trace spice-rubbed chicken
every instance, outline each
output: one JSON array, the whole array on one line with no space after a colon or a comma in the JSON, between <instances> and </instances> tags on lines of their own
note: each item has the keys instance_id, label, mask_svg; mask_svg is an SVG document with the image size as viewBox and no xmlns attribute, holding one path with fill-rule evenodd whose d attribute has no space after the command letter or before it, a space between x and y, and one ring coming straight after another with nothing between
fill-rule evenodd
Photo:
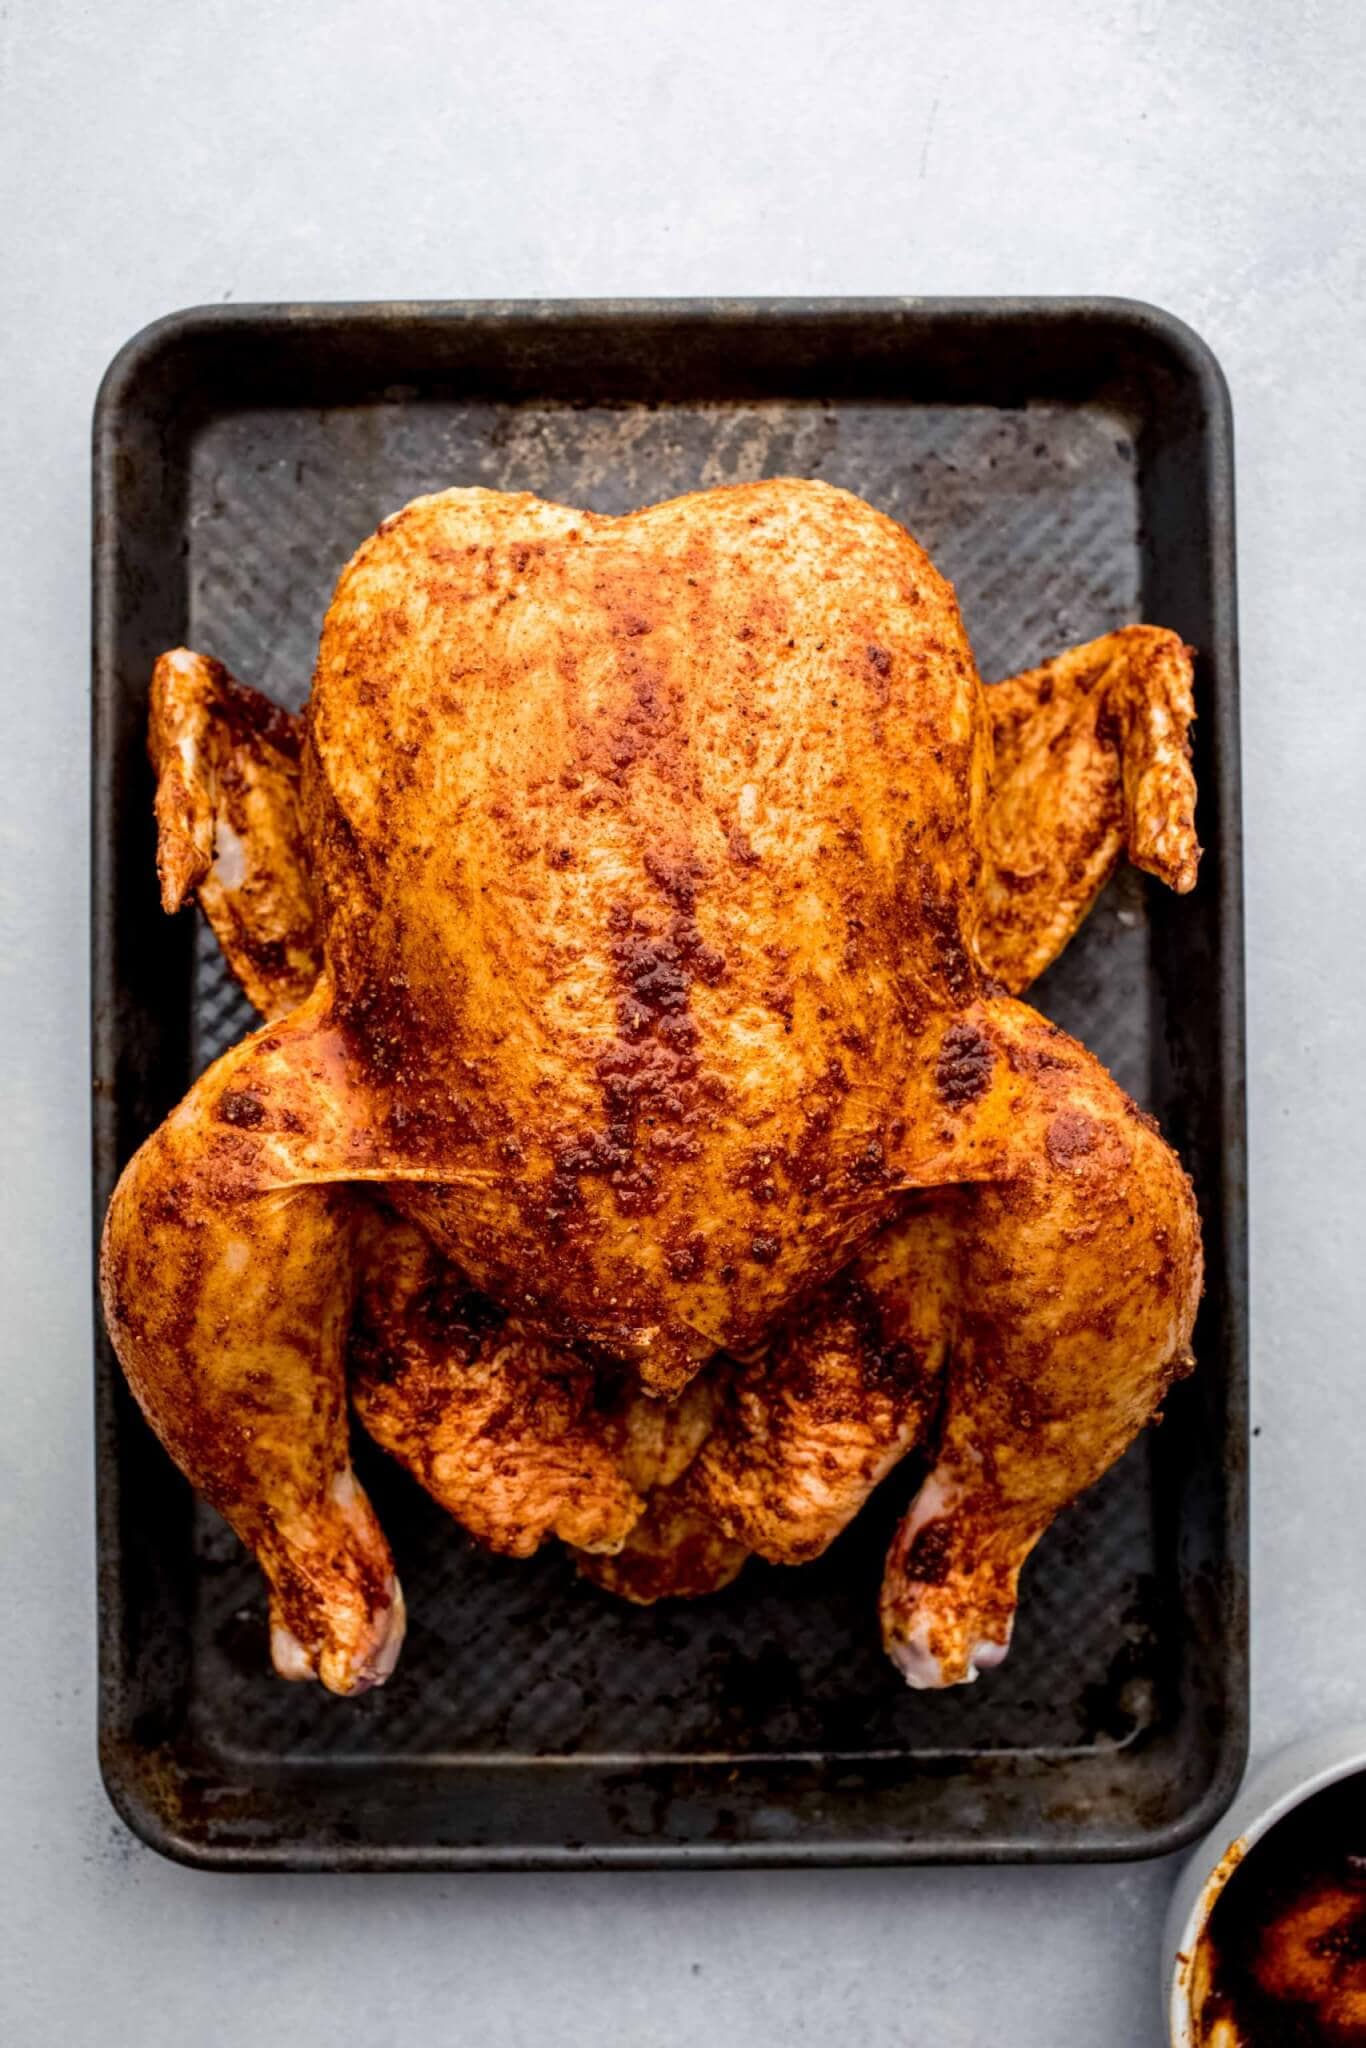
<instances>
[{"instance_id":1,"label":"spice-rubbed chicken","mask_svg":"<svg viewBox=\"0 0 1366 2048\"><path fill-rule=\"evenodd\" d=\"M1189 655L1172 634L1134 626L984 693L948 586L904 530L840 490L785 479L696 494L619 520L477 489L422 498L382 526L346 567L327 617L303 735L213 663L180 650L158 663L151 711L164 901L196 892L268 1025L214 1065L129 1165L111 1203L103 1251L106 1313L129 1380L172 1455L257 1554L270 1585L276 1667L348 1693L387 1675L404 1614L386 1545L347 1459L347 1356L361 1419L482 1539L517 1552L552 1530L583 1550L589 1573L635 1599L723 1584L749 1550L793 1562L817 1554L938 1412L938 1459L892 1549L882 1606L888 1647L913 1684L956 1683L1005 1654L1021 1562L1057 1510L1115 1459L1185 1365L1201 1277L1198 1221L1186 1176L1158 1133L1084 1050L1013 998L1063 945L1123 852L1180 890L1195 880Z\"/></svg>"}]
</instances>

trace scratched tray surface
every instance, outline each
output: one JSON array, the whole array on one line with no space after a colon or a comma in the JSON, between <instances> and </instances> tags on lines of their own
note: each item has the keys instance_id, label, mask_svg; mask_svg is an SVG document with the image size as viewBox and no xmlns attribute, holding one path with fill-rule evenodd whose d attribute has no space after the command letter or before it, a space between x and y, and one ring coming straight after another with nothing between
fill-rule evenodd
<instances>
[{"instance_id":1,"label":"scratched tray surface","mask_svg":"<svg viewBox=\"0 0 1366 2048\"><path fill-rule=\"evenodd\" d=\"M264 1604L256 1570L211 1511L197 1511L190 1715L200 1740L223 1758L627 1757L746 1756L1112 1751L1141 1737L1166 1708L1178 1614L1157 1530L1153 1452L1146 1438L1051 1530L1025 1574L1015 1648L990 1681L943 1697L909 1693L881 1654L875 1615L881 1556L914 1472L898 1474L822 1562L791 1572L754 1563L724 1595L640 1612L583 1585L558 1548L522 1563L487 1557L376 1451L361 1445L359 1460L395 1549L409 1604L410 1634L397 1674L383 1692L346 1704L268 1677ZM852 489L909 526L955 583L982 673L993 679L1139 616L1142 552L1135 449L1125 413L1106 404L1038 403L1015 409L818 400L602 406L419 400L401 389L382 402L323 410L243 409L207 422L192 443L188 491L188 639L292 709L305 700L322 615L341 564L381 518L417 494L458 482L527 490L610 514L700 487L780 474L817 476ZM1124 873L1034 996L1043 1010L1082 1038L1141 1102L1149 1102L1153 1046L1148 885ZM252 1016L201 927L194 970L194 1051L201 1067L250 1028Z\"/></svg>"}]
</instances>

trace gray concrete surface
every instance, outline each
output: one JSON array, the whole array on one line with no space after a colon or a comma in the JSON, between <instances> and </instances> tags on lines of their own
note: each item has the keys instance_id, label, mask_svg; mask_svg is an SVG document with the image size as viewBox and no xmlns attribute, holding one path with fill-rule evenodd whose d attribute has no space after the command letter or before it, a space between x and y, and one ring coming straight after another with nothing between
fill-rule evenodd
<instances>
[{"instance_id":1,"label":"gray concrete surface","mask_svg":"<svg viewBox=\"0 0 1366 2048\"><path fill-rule=\"evenodd\" d=\"M5 0L0 7L0 763L0 1089L1 1431L0 2038L116 2048L423 2041L687 2048L713 2041L1155 2048L1157 1943L1172 1868L675 1878L348 1880L213 1878L163 1865L115 1822L94 1771L86 1002L88 414L100 370L129 331L175 305L220 299L721 292L1116 292L1163 302L1206 334L1231 378L1238 427L1248 855L1255 1384L1255 1745L1260 1751L1366 1706L1359 1414L1366 1190L1363 1084L1366 699L1359 682L1366 530L1360 100L1366 84L1366 15L1355 0L1109 0L804 4L738 0L392 0L392 4Z\"/></svg>"}]
</instances>

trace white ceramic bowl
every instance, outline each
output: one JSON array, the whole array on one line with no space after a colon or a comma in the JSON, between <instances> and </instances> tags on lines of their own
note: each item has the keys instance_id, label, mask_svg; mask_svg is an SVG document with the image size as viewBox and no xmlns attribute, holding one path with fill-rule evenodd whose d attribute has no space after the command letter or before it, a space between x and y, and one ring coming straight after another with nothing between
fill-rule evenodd
<instances>
[{"instance_id":1,"label":"white ceramic bowl","mask_svg":"<svg viewBox=\"0 0 1366 2048\"><path fill-rule=\"evenodd\" d=\"M1253 1772L1224 1819L1193 1854L1176 1886L1168 1916L1164 1952L1171 2048L1194 2048L1195 2036L1190 1994L1192 1969L1199 1941L1220 1891L1246 1852L1280 1820L1322 1788L1366 1769L1366 1724L1359 1724L1302 1740L1277 1753Z\"/></svg>"}]
</instances>

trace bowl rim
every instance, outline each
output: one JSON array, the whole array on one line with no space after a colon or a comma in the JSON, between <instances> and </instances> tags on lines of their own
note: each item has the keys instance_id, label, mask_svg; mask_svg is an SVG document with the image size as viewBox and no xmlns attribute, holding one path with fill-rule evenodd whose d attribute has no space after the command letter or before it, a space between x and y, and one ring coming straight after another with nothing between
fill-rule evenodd
<instances>
[{"instance_id":1,"label":"bowl rim","mask_svg":"<svg viewBox=\"0 0 1366 2048\"><path fill-rule=\"evenodd\" d=\"M1221 1823L1201 1843L1186 1862L1174 1892L1167 1920L1164 1956L1170 2048L1198 2048L1189 1996L1196 1950L1218 1898L1243 1858L1275 1825L1317 1793L1346 1778L1366 1772L1366 1721L1343 1726L1299 1739L1272 1753L1251 1775Z\"/></svg>"}]
</instances>

